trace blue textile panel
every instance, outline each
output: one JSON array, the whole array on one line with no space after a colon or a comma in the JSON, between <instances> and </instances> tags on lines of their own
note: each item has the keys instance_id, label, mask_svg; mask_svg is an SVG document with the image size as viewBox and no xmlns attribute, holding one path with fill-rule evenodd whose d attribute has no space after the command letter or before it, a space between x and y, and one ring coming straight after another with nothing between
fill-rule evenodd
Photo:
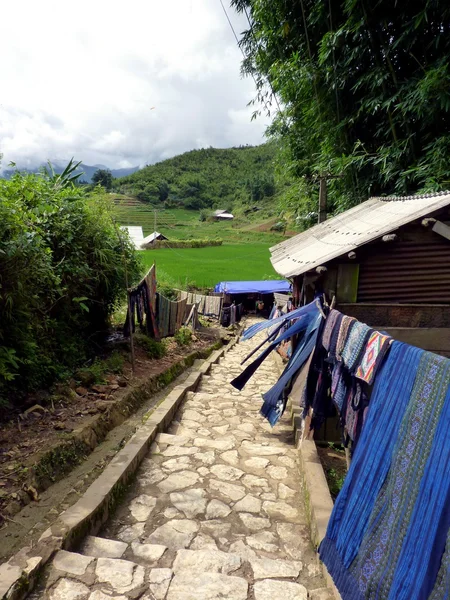
<instances>
[{"instance_id":1,"label":"blue textile panel","mask_svg":"<svg viewBox=\"0 0 450 600\"><path fill-rule=\"evenodd\" d=\"M217 284L214 289L214 292L223 292L227 294L235 294L258 293L264 294L277 293L291 293L291 285L289 281L283 280L268 280L266 281L245 281L221 282Z\"/></svg>"}]
</instances>

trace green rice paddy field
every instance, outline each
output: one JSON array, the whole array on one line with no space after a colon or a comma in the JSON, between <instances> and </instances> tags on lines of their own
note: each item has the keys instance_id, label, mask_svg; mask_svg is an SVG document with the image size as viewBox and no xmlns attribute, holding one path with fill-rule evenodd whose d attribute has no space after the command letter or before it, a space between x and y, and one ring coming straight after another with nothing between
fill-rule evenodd
<instances>
[{"instance_id":1,"label":"green rice paddy field","mask_svg":"<svg viewBox=\"0 0 450 600\"><path fill-rule=\"evenodd\" d=\"M188 285L194 285L198 288L211 288L220 281L248 280L279 279L279 276L272 267L270 260L269 243L248 243L246 244L232 244L213 247L180 249L169 249L149 250L140 252L145 268L150 267L155 261L158 280L177 287L184 288Z\"/></svg>"}]
</instances>

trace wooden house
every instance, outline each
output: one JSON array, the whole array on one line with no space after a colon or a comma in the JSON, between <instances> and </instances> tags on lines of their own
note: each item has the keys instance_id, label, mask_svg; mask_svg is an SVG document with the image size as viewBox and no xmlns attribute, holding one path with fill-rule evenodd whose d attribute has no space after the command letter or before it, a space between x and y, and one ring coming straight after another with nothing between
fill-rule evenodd
<instances>
[{"instance_id":1,"label":"wooden house","mask_svg":"<svg viewBox=\"0 0 450 600\"><path fill-rule=\"evenodd\" d=\"M373 198L343 213L337 215L286 241L271 248L271 260L276 272L293 281L293 296L296 303L311 301L319 293L325 293L329 300L335 296L338 309L380 330L387 331L397 339L450 357L450 192L403 197Z\"/></svg>"}]
</instances>

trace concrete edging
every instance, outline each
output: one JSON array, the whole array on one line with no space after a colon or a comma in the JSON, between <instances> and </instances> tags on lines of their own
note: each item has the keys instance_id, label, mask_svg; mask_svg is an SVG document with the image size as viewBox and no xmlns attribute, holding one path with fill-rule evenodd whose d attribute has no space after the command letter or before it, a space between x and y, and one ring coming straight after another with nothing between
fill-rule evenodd
<instances>
[{"instance_id":1,"label":"concrete edging","mask_svg":"<svg viewBox=\"0 0 450 600\"><path fill-rule=\"evenodd\" d=\"M311 540L317 551L321 540L325 537L329 520L334 506L326 478L317 450L315 441L302 438L300 408L294 407L292 411L292 420L299 459L299 470L302 481L307 515L310 526ZM342 599L325 565L317 557L328 587L336 600Z\"/></svg>"},{"instance_id":2,"label":"concrete edging","mask_svg":"<svg viewBox=\"0 0 450 600\"><path fill-rule=\"evenodd\" d=\"M196 390L203 376L208 374L212 366L239 341L240 329L235 338L204 361L199 370L191 373L183 384L175 387L151 414L143 426L138 430L75 504L61 514L55 523L43 533L35 547L24 547L7 562L0 565L0 599L5 600L19 600L25 597L33 588L42 570L56 552L61 549L70 550L86 535L97 533L110 514L131 478L135 473L157 435L166 429L182 404L188 392Z\"/></svg>"}]
</instances>

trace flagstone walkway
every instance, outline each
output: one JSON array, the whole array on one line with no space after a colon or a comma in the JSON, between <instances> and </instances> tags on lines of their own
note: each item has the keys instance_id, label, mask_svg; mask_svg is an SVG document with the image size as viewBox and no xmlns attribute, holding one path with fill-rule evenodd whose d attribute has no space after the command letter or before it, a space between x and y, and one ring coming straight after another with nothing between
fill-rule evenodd
<instances>
[{"instance_id":1,"label":"flagstone walkway","mask_svg":"<svg viewBox=\"0 0 450 600\"><path fill-rule=\"evenodd\" d=\"M54 600L239 600L331 600L332 596L325 586L314 550L310 542L292 431L287 415L273 431L260 415L261 395L277 380L279 372L273 358L268 358L241 393L227 383L242 370L239 362L263 339L258 336L251 341L237 344L203 380L197 393L190 393L167 434L160 434L137 473L136 479L114 515L98 537L88 537L78 552L61 551L56 556L45 580L45 589L34 593L33 597Z\"/></svg>"}]
</instances>

